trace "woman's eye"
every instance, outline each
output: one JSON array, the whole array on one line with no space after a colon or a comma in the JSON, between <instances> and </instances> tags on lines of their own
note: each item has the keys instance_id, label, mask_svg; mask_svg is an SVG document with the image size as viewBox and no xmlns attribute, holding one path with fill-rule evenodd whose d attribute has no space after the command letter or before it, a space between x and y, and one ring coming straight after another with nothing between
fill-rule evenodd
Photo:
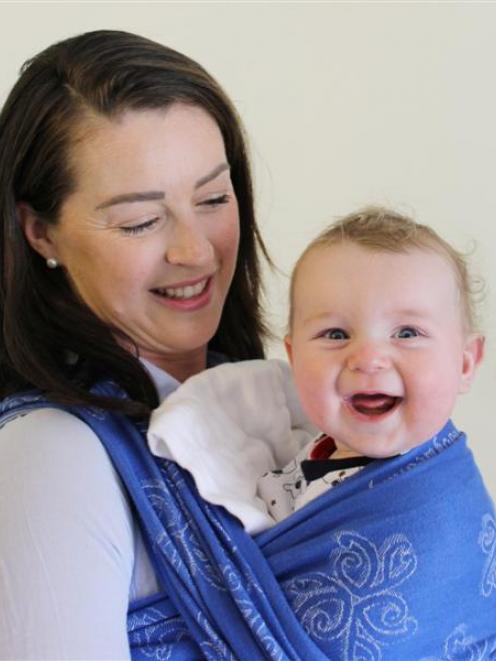
<instances>
[{"instance_id":1,"label":"woman's eye","mask_svg":"<svg viewBox=\"0 0 496 661\"><path fill-rule=\"evenodd\" d=\"M400 329L395 333L395 337L396 337L400 339L407 339L417 337L421 334L420 333L416 328L407 326Z\"/></svg>"},{"instance_id":2,"label":"woman's eye","mask_svg":"<svg viewBox=\"0 0 496 661\"><path fill-rule=\"evenodd\" d=\"M343 329L337 328L332 328L334 329L329 329L324 332L321 337L332 340L344 340L349 338L348 334Z\"/></svg>"},{"instance_id":3,"label":"woman's eye","mask_svg":"<svg viewBox=\"0 0 496 661\"><path fill-rule=\"evenodd\" d=\"M230 195L224 194L219 196L213 197L201 202L201 205L211 208L215 208L216 207L227 203L230 199Z\"/></svg>"},{"instance_id":4,"label":"woman's eye","mask_svg":"<svg viewBox=\"0 0 496 661\"><path fill-rule=\"evenodd\" d=\"M150 229L157 223L158 219L156 217L151 219L133 226L124 226L120 228L123 233L127 235L136 235L146 231Z\"/></svg>"}]
</instances>

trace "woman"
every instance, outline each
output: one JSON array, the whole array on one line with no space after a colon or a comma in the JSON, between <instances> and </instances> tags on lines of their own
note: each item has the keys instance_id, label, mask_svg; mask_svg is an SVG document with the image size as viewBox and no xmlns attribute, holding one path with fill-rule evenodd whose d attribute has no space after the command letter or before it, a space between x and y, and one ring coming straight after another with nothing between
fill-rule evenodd
<instances>
[{"instance_id":1,"label":"woman","mask_svg":"<svg viewBox=\"0 0 496 661\"><path fill-rule=\"evenodd\" d=\"M249 169L238 119L220 88L201 67L182 55L140 37L120 32L93 32L52 46L27 64L0 117L0 172L2 340L0 346L0 658L73 659L301 659L413 658L411 654L397 654L393 642L409 639L416 630L415 612L402 596L402 585L416 569L417 553L400 528L385 539L382 522L391 516L388 498L361 512L355 531L346 528L358 513L354 498L332 501L332 490L253 540L224 508L211 506L200 497L188 473L172 462L152 458L144 439L150 410L182 381L217 362L262 357L264 328L260 315L257 247L263 250L253 216ZM415 657L494 658L496 637L475 643L465 623L459 624L441 649L415 650ZM480 590L490 609L493 602L494 517L489 511L483 516L478 552L486 568ZM422 472L404 468L412 490ZM192 411L187 423L195 434Z\"/></svg>"},{"instance_id":2,"label":"woman","mask_svg":"<svg viewBox=\"0 0 496 661\"><path fill-rule=\"evenodd\" d=\"M1 397L6 400L0 443L0 602L0 658L127 658L131 652L125 618L130 604L162 592L131 501L96 433L78 417L77 410L112 411L129 420L146 420L151 409L183 380L217 361L262 357L264 329L259 304L260 281L257 248L266 254L254 220L250 174L243 136L235 111L217 83L197 64L181 54L143 38L122 32L95 31L55 44L26 63L0 117L0 189L2 285ZM45 407L16 411L16 395L34 389L45 397ZM131 646L136 656L142 642L138 626ZM94 385L110 378L114 385L104 392ZM198 647L190 643L185 658L198 657ZM183 625L178 625L177 640L188 638Z\"/></svg>"}]
</instances>

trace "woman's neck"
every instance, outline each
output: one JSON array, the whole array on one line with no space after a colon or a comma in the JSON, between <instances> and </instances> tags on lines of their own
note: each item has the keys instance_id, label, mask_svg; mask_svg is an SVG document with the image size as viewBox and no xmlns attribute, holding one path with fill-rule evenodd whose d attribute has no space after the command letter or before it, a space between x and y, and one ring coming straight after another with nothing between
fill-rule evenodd
<instances>
[{"instance_id":1,"label":"woman's neck","mask_svg":"<svg viewBox=\"0 0 496 661\"><path fill-rule=\"evenodd\" d=\"M160 354L144 351L140 352L140 357L148 361L157 367L163 370L178 381L182 383L188 378L202 371L206 368L207 360L207 351L206 346L202 348L182 354L170 354L168 353Z\"/></svg>"}]
</instances>

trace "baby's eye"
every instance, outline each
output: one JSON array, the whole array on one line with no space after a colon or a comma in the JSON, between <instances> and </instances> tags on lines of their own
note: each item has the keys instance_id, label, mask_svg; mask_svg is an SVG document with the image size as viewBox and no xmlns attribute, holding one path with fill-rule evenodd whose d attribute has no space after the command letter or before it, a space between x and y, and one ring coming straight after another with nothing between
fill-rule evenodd
<instances>
[{"instance_id":1,"label":"baby's eye","mask_svg":"<svg viewBox=\"0 0 496 661\"><path fill-rule=\"evenodd\" d=\"M327 339L334 340L344 340L349 338L347 332L342 329L338 328L333 328L325 331L321 336Z\"/></svg>"},{"instance_id":2,"label":"baby's eye","mask_svg":"<svg viewBox=\"0 0 496 661\"><path fill-rule=\"evenodd\" d=\"M414 327L406 326L401 328L395 333L395 337L402 339L407 339L416 337L420 336L420 332Z\"/></svg>"}]
</instances>

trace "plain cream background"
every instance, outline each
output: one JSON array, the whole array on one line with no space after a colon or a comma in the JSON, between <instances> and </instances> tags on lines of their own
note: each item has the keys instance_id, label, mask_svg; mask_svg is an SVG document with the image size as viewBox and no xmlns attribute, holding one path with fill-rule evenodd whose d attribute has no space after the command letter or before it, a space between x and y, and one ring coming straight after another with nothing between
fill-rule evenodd
<instances>
[{"instance_id":1,"label":"plain cream background","mask_svg":"<svg viewBox=\"0 0 496 661\"><path fill-rule=\"evenodd\" d=\"M54 41L91 29L110 28L137 32L182 51L201 62L221 82L237 106L248 131L253 158L259 222L270 251L282 273L267 276L268 307L276 331L283 332L286 310L287 273L304 245L331 220L369 202L391 205L432 226L460 250L473 249L473 270L487 281L481 324L487 335L487 355L471 392L461 398L453 419L467 432L491 492L496 497L496 445L490 415L496 389L495 348L496 322L496 260L492 259L496 238L496 199L494 183L496 158L496 89L494 83L496 5L476 2L371 3L147 2L5 2L0 4L0 99L2 103L23 61ZM276 341L270 355L282 356L282 345Z\"/></svg>"}]
</instances>

